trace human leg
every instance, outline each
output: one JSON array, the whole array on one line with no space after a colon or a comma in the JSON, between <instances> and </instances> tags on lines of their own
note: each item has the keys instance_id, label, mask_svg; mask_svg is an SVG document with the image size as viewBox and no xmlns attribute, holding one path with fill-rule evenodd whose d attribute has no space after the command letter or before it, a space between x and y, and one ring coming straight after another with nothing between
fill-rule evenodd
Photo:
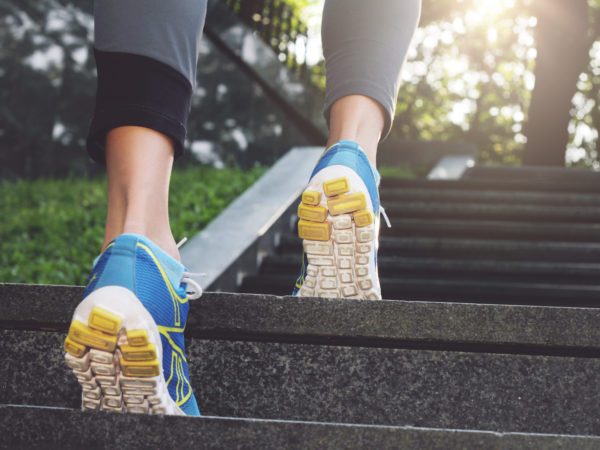
<instances>
[{"instance_id":1,"label":"human leg","mask_svg":"<svg viewBox=\"0 0 600 450\"><path fill-rule=\"evenodd\" d=\"M327 82L325 115L331 128L326 151L313 172L298 209L298 232L303 241L303 262L293 295L374 299L381 299L377 267L377 257L380 209L378 189L380 177L375 167L378 141L389 133L393 116L398 87L399 74L420 13L420 0L404 1L385 0L374 4L358 0L327 0L324 9L322 34L327 73Z\"/></svg>"},{"instance_id":2,"label":"human leg","mask_svg":"<svg viewBox=\"0 0 600 450\"><path fill-rule=\"evenodd\" d=\"M80 305L76 308L65 344L66 360L82 387L82 408L136 412L199 415L198 408L190 384L184 346L183 332L189 309L187 285L192 282L180 262L168 222L168 187L173 158L182 153L197 58L197 50L206 8L206 1L129 0L123 3L104 0L96 0L94 5L96 25L95 51L98 73L98 85L95 111L88 139L88 151L94 159L107 165L109 186L109 203L103 253L96 260Z\"/></svg>"},{"instance_id":3,"label":"human leg","mask_svg":"<svg viewBox=\"0 0 600 450\"><path fill-rule=\"evenodd\" d=\"M324 116L330 125L330 135L337 131L333 126L333 108L337 101L347 96L359 95L368 97L380 105L384 120L383 126L379 131L382 139L387 136L391 128L399 86L399 75L420 15L421 0L379 0L375 2L367 2L359 0L326 0L323 13L322 38L327 78ZM365 149L373 144L357 141ZM351 109L357 104L346 104ZM339 139L351 139L347 135ZM357 120L355 126L362 125Z\"/></svg>"},{"instance_id":4,"label":"human leg","mask_svg":"<svg viewBox=\"0 0 600 450\"><path fill-rule=\"evenodd\" d=\"M334 102L330 110L330 126L329 135L326 147L327 149L336 143L343 140L351 140L359 143L366 153L370 163L375 167L376 161L377 148L385 122L385 114L380 104L371 98L364 95L360 95L351 94L342 97Z\"/></svg>"},{"instance_id":5,"label":"human leg","mask_svg":"<svg viewBox=\"0 0 600 450\"><path fill-rule=\"evenodd\" d=\"M111 130L106 137L106 161L108 177L108 211L103 249L119 235L126 233L134 233L146 236L174 258L179 260L178 251L170 229L168 210L168 193L170 177L174 154L173 144L166 135L145 127L125 126Z\"/></svg>"}]
</instances>

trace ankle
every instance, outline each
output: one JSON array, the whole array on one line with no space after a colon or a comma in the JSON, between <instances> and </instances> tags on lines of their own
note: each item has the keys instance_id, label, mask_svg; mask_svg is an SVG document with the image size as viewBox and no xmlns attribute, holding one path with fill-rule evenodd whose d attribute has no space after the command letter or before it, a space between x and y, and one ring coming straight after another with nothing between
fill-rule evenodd
<instances>
[{"instance_id":1,"label":"ankle","mask_svg":"<svg viewBox=\"0 0 600 450\"><path fill-rule=\"evenodd\" d=\"M358 144L360 148L366 156L373 168L377 167L376 166L376 160L378 140L368 139L363 138L365 137L358 136L354 133L341 133L338 135L330 135L326 145L326 149L328 149L332 146L342 141L350 141L354 142Z\"/></svg>"},{"instance_id":2,"label":"ankle","mask_svg":"<svg viewBox=\"0 0 600 450\"><path fill-rule=\"evenodd\" d=\"M144 236L176 260L181 261L180 255L174 238L169 228L160 230L153 227L147 227L144 223L128 222L124 226L117 230L113 229L110 232L108 227L104 237L103 249L113 240L121 234L136 234Z\"/></svg>"}]
</instances>

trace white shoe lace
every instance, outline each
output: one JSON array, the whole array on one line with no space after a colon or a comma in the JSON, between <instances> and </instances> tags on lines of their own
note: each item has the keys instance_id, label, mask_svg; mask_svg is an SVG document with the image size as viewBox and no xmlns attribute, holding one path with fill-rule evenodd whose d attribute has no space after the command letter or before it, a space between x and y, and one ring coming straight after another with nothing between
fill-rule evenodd
<instances>
[{"instance_id":1,"label":"white shoe lace","mask_svg":"<svg viewBox=\"0 0 600 450\"><path fill-rule=\"evenodd\" d=\"M188 299L193 300L200 298L203 292L201 285L190 277L201 277L206 276L206 273L200 273L184 272L181 282L185 283L193 288L192 290L185 290L188 295ZM179 241L176 245L178 249L187 242L188 238L184 237L183 239Z\"/></svg>"},{"instance_id":2,"label":"white shoe lace","mask_svg":"<svg viewBox=\"0 0 600 450\"><path fill-rule=\"evenodd\" d=\"M189 289L191 284L192 290L186 290L189 299L194 300L200 298L203 292L201 285L198 282L191 278L192 276L201 277L206 276L206 273L198 273L184 272L183 276L181 281L187 284Z\"/></svg>"},{"instance_id":3,"label":"white shoe lace","mask_svg":"<svg viewBox=\"0 0 600 450\"><path fill-rule=\"evenodd\" d=\"M391 228L391 223L385 211L385 209L384 207L380 205L380 213L384 218L385 221L388 228Z\"/></svg>"}]
</instances>

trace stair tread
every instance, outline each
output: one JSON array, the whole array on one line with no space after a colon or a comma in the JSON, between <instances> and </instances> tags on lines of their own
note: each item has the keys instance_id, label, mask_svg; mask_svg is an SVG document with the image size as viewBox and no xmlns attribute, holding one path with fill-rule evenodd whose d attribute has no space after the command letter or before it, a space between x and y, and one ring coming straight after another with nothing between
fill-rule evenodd
<instances>
[{"instance_id":1,"label":"stair tread","mask_svg":"<svg viewBox=\"0 0 600 450\"><path fill-rule=\"evenodd\" d=\"M504 180L492 179L468 179L446 180L413 179L384 177L381 182L381 189L388 189L417 188L446 190L451 189L462 189L474 191L489 190L487 191L546 192L573 193L587 193L589 194L600 193L600 183L581 183L574 181L557 183L557 182L541 180L528 180L508 179Z\"/></svg>"},{"instance_id":2,"label":"stair tread","mask_svg":"<svg viewBox=\"0 0 600 450\"><path fill-rule=\"evenodd\" d=\"M600 359L600 309L514 306L480 304L327 299L215 293L208 293L193 303L186 330L190 376L198 392L201 411L208 415L309 420L395 426L399 425L544 433L598 434L598 383L593 383ZM0 285L0 348L0 352L10 361L11 381L1 395L0 403L27 404L76 407L81 392L62 362L60 345L73 308L84 290L80 287ZM118 416L126 422L129 416Z\"/></svg>"},{"instance_id":3,"label":"stair tread","mask_svg":"<svg viewBox=\"0 0 600 450\"><path fill-rule=\"evenodd\" d=\"M393 276L398 277L417 273L424 277L436 277L449 274L460 277L471 277L477 275L479 280L484 276L501 276L522 278L549 277L566 280L572 279L584 283L588 280L594 284L598 284L600 271L600 263L571 262L523 261L514 261L483 259L455 258L439 258L391 256L379 256L379 275L384 278ZM260 275L280 275L293 276L297 274L300 260L297 254L286 253L281 255L268 255L262 260L261 265Z\"/></svg>"},{"instance_id":4,"label":"stair tread","mask_svg":"<svg viewBox=\"0 0 600 450\"><path fill-rule=\"evenodd\" d=\"M600 286L592 284L587 285L579 284L550 283L514 281L465 279L434 277L430 278L414 276L404 276L400 278L381 278L382 294L384 299L397 299L417 301L490 303L497 304L578 307L582 306L591 307L600 307ZM246 277L241 287L241 292L254 293L262 292L274 295L284 295L291 290L294 278L287 275L262 275Z\"/></svg>"},{"instance_id":5,"label":"stair tread","mask_svg":"<svg viewBox=\"0 0 600 450\"><path fill-rule=\"evenodd\" d=\"M600 224L592 223L553 223L500 220L424 218L392 217L392 228L382 228L381 232L383 236L418 237L455 237L487 239L501 239L516 240L577 242L577 241L600 242Z\"/></svg>"},{"instance_id":6,"label":"stair tread","mask_svg":"<svg viewBox=\"0 0 600 450\"><path fill-rule=\"evenodd\" d=\"M585 262L589 263L600 262L600 243L580 242L524 241L513 239L497 239L442 237L414 236L408 237L383 235L380 239L380 243L378 257L401 255L406 256L438 257L449 256L456 257L468 255L473 258L484 259L525 260L533 261L540 260L546 260L572 262ZM297 236L285 234L280 237L278 250L280 254L291 253L299 256L302 250L301 241Z\"/></svg>"},{"instance_id":7,"label":"stair tread","mask_svg":"<svg viewBox=\"0 0 600 450\"><path fill-rule=\"evenodd\" d=\"M216 339L188 338L186 348L191 380L196 390L200 410L204 415L391 425L570 434L600 434L597 374L600 370L598 353L521 354L510 347L468 349L457 347L438 348L425 345L417 347L354 346L335 341L315 343L248 341L229 336ZM0 330L0 350L11 363L10 381L1 394L0 403L40 405L77 408L82 392L62 361L61 342L65 334L46 331Z\"/></svg>"},{"instance_id":8,"label":"stair tread","mask_svg":"<svg viewBox=\"0 0 600 450\"><path fill-rule=\"evenodd\" d=\"M445 189L407 186L402 188L381 187L380 196L384 203L391 201L420 201L455 202L459 203L472 202L476 203L491 202L502 204L537 205L559 205L564 204L572 206L600 206L600 199L596 193L543 192L529 191L476 190L460 188L449 188Z\"/></svg>"},{"instance_id":9,"label":"stair tread","mask_svg":"<svg viewBox=\"0 0 600 450\"><path fill-rule=\"evenodd\" d=\"M489 219L545 221L561 221L567 223L600 223L600 207L590 206L561 206L518 204L498 204L467 202L448 202L408 200L404 201L385 201L386 211L391 219L395 217L426 217L449 218L462 218Z\"/></svg>"},{"instance_id":10,"label":"stair tread","mask_svg":"<svg viewBox=\"0 0 600 450\"><path fill-rule=\"evenodd\" d=\"M357 345L363 340L375 340L424 342L455 342L488 345L521 345L547 347L565 347L600 348L600 309L590 308L522 306L437 302L386 301L378 302L362 300L305 298L223 293L206 293L198 300L194 301L186 329L187 335L197 337L229 335L233 336L289 340L294 339L312 341L316 338L356 340ZM0 284L0 325L5 328L66 330L70 321L72 312L82 295L84 288L9 284ZM587 291L595 294L600 288L592 288Z\"/></svg>"},{"instance_id":11,"label":"stair tread","mask_svg":"<svg viewBox=\"0 0 600 450\"><path fill-rule=\"evenodd\" d=\"M450 447L491 448L530 448L539 447L593 449L599 445L600 437L592 436L523 433L400 426L387 426L224 417L202 417L191 420L183 417L174 417L105 413L92 413L60 408L23 407L0 405L0 422L4 431L0 437L0 444L8 448L17 446L75 448L92 443L94 447L112 447L116 445L127 447L161 448L172 446L175 441L178 447L193 448L200 446L214 448L299 448L310 449L333 448L371 448L390 449L400 447L441 449ZM31 429L43 429L45 433L32 433Z\"/></svg>"}]
</instances>

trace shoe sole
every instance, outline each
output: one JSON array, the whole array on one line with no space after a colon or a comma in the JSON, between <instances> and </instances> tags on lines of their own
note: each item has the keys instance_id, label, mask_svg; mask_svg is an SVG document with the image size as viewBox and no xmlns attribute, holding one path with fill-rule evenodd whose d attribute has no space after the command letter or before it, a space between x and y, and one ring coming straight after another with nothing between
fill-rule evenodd
<instances>
[{"instance_id":1,"label":"shoe sole","mask_svg":"<svg viewBox=\"0 0 600 450\"><path fill-rule=\"evenodd\" d=\"M76 309L64 345L66 363L72 370L82 388L82 410L100 410L152 414L184 414L171 398L167 390L162 369L162 345L158 329L152 317L136 296L130 290L117 286L108 286L96 290L85 298Z\"/></svg>"},{"instance_id":2,"label":"shoe sole","mask_svg":"<svg viewBox=\"0 0 600 450\"><path fill-rule=\"evenodd\" d=\"M302 193L302 200L298 208L298 235L303 241L303 248L308 260L304 279L298 295L336 298L381 299L379 284L374 262L371 260L378 236L375 227L376 219L371 211L372 207L365 194L366 188L360 189L364 184L357 175L335 176L336 168L330 167L325 169L311 180L309 187Z\"/></svg>"}]
</instances>

